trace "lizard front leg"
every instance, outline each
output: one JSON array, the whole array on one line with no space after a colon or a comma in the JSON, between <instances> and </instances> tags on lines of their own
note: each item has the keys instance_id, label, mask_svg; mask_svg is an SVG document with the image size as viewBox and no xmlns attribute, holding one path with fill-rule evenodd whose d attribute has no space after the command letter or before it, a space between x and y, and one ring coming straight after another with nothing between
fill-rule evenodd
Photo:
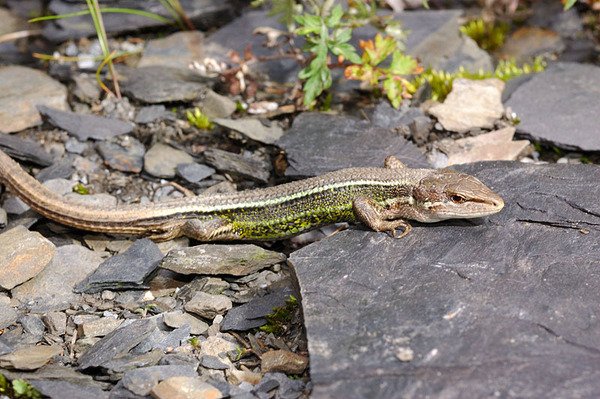
<instances>
[{"instance_id":1,"label":"lizard front leg","mask_svg":"<svg viewBox=\"0 0 600 399\"><path fill-rule=\"evenodd\" d=\"M357 219L375 231L388 233L391 236L395 238L401 238L407 235L411 230L411 225L402 219L398 218L397 214L386 209L370 198L362 197L354 198L353 205L353 210ZM398 235L397 231L398 227L403 229L402 233Z\"/></svg>"}]
</instances>

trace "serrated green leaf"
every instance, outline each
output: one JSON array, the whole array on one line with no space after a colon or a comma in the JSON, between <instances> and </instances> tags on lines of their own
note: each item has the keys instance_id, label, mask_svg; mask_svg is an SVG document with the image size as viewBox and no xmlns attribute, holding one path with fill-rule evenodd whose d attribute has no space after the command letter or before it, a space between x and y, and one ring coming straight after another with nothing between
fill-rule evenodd
<instances>
[{"instance_id":1,"label":"serrated green leaf","mask_svg":"<svg viewBox=\"0 0 600 399\"><path fill-rule=\"evenodd\" d=\"M401 94L402 92L401 82L397 81L392 77L388 77L383 83L383 89L392 105L396 108L399 108L401 104L402 98Z\"/></svg>"},{"instance_id":2,"label":"serrated green leaf","mask_svg":"<svg viewBox=\"0 0 600 399\"><path fill-rule=\"evenodd\" d=\"M414 73L417 67L417 62L414 58L399 51L394 51L392 61L390 67L390 73L397 75L406 75Z\"/></svg>"},{"instance_id":3,"label":"serrated green leaf","mask_svg":"<svg viewBox=\"0 0 600 399\"><path fill-rule=\"evenodd\" d=\"M340 22L344 12L343 13L342 5L338 4L331 10L331 12L330 16L326 19L326 25L330 28L334 28L339 25Z\"/></svg>"},{"instance_id":4,"label":"serrated green leaf","mask_svg":"<svg viewBox=\"0 0 600 399\"><path fill-rule=\"evenodd\" d=\"M336 42L339 44L348 42L351 38L352 37L352 33L351 29L347 28L343 29L337 29L334 33L334 37Z\"/></svg>"},{"instance_id":5,"label":"serrated green leaf","mask_svg":"<svg viewBox=\"0 0 600 399\"><path fill-rule=\"evenodd\" d=\"M303 87L304 93L304 98L303 102L305 106L310 107L318 96L323 92L323 86L319 75L316 76L312 76L307 80L305 82Z\"/></svg>"},{"instance_id":6,"label":"serrated green leaf","mask_svg":"<svg viewBox=\"0 0 600 399\"><path fill-rule=\"evenodd\" d=\"M564 5L564 10L567 10L571 8L575 4L577 0L567 0Z\"/></svg>"},{"instance_id":7,"label":"serrated green leaf","mask_svg":"<svg viewBox=\"0 0 600 399\"><path fill-rule=\"evenodd\" d=\"M356 52L355 48L351 44L347 43L342 43L333 47L331 50L333 54L343 56L347 60L354 64L361 64L362 60Z\"/></svg>"}]
</instances>

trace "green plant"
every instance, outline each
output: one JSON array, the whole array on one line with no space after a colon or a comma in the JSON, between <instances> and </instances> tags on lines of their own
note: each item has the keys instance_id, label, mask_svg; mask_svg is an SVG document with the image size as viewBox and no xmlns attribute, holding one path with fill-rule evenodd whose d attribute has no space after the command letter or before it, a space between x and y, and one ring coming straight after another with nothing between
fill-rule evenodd
<instances>
[{"instance_id":1,"label":"green plant","mask_svg":"<svg viewBox=\"0 0 600 399\"><path fill-rule=\"evenodd\" d=\"M211 130L214 126L209 117L205 114L197 107L192 111L190 110L186 111L186 116L190 124L202 130Z\"/></svg>"},{"instance_id":2,"label":"green plant","mask_svg":"<svg viewBox=\"0 0 600 399\"><path fill-rule=\"evenodd\" d=\"M290 295L284 306L273 308L273 312L265 316L267 323L259 328L262 331L268 333L272 333L276 335L281 335L286 329L286 325L290 323L293 317L294 313L299 307L299 303L296 297Z\"/></svg>"},{"instance_id":3,"label":"green plant","mask_svg":"<svg viewBox=\"0 0 600 399\"><path fill-rule=\"evenodd\" d=\"M452 89L452 84L455 78L463 78L475 80L485 79L494 77L506 81L525 74L535 73L543 71L546 67L546 63L542 57L536 57L532 64L525 64L518 66L514 60L507 60L500 61L494 71L484 71L470 72L461 66L457 72L450 72L428 69L424 72L416 77L412 82L416 90L427 82L431 89L431 99L437 101L443 101Z\"/></svg>"},{"instance_id":4,"label":"green plant","mask_svg":"<svg viewBox=\"0 0 600 399\"><path fill-rule=\"evenodd\" d=\"M328 65L329 53L338 56L340 62L345 59L355 63L361 63L361 59L352 45L348 43L351 38L352 32L350 28L344 26L341 22L344 13L342 7L338 4L331 10L331 14L327 16L306 14L296 16L295 19L299 26L295 33L305 37L307 44L306 49L313 57L308 66L300 71L299 78L304 80L304 105L312 108L317 97L332 85L331 72Z\"/></svg>"},{"instance_id":5,"label":"green plant","mask_svg":"<svg viewBox=\"0 0 600 399\"><path fill-rule=\"evenodd\" d=\"M28 383L24 380L20 379L16 379L11 382L7 379L4 375L0 374L0 397L5 396L12 399L41 399L42 395L34 388Z\"/></svg>"},{"instance_id":6,"label":"green plant","mask_svg":"<svg viewBox=\"0 0 600 399\"><path fill-rule=\"evenodd\" d=\"M509 24L504 22L487 22L482 19L476 19L468 22L460 27L460 31L471 38L477 43L479 47L487 51L493 51L499 48L504 44L509 28Z\"/></svg>"},{"instance_id":7,"label":"green plant","mask_svg":"<svg viewBox=\"0 0 600 399\"><path fill-rule=\"evenodd\" d=\"M415 89L413 85L405 76L418 74L423 70L414 58L403 53L398 47L397 41L393 38L388 36L384 37L380 34L376 34L375 40L361 41L360 46L363 50L363 54L360 63L349 66L345 69L345 77L348 79L360 80L367 83L373 87L378 87L381 81L382 90L387 96L392 105L396 108L400 106L403 98L410 98ZM392 58L388 66L383 66L385 61L391 56Z\"/></svg>"},{"instance_id":8,"label":"green plant","mask_svg":"<svg viewBox=\"0 0 600 399\"><path fill-rule=\"evenodd\" d=\"M90 193L89 189L82 184L82 183L78 183L72 187L72 191L75 193L82 195L89 195Z\"/></svg>"},{"instance_id":9,"label":"green plant","mask_svg":"<svg viewBox=\"0 0 600 399\"><path fill-rule=\"evenodd\" d=\"M195 336L188 339L188 342L194 349L199 350L201 346L201 343L198 337L196 336Z\"/></svg>"}]
</instances>

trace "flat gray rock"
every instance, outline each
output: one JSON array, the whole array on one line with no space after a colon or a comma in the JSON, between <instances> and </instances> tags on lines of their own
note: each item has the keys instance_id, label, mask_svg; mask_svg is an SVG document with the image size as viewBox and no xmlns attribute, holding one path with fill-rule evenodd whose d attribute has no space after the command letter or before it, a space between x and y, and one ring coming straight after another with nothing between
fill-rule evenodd
<instances>
[{"instance_id":1,"label":"flat gray rock","mask_svg":"<svg viewBox=\"0 0 600 399\"><path fill-rule=\"evenodd\" d=\"M197 183L213 175L216 171L212 168L206 165L195 163L186 163L177 165L176 169L176 173L182 178L191 183Z\"/></svg>"},{"instance_id":2,"label":"flat gray rock","mask_svg":"<svg viewBox=\"0 0 600 399\"><path fill-rule=\"evenodd\" d=\"M142 368L126 372L122 380L123 386L137 395L148 395L150 392L159 382L169 378L180 376L189 377L197 377L198 375L194 369L187 365L161 365Z\"/></svg>"},{"instance_id":3,"label":"flat gray rock","mask_svg":"<svg viewBox=\"0 0 600 399\"><path fill-rule=\"evenodd\" d=\"M139 67L152 66L165 66L183 69L187 69L192 62L197 61L201 61L205 57L203 49L204 34L199 31L180 31L164 37L148 41L145 48L141 59L138 65Z\"/></svg>"},{"instance_id":4,"label":"flat gray rock","mask_svg":"<svg viewBox=\"0 0 600 399\"><path fill-rule=\"evenodd\" d=\"M86 399L92 398L105 399L109 399L109 393L103 390L101 386L82 385L66 381L48 380L33 380L30 384L46 397L55 398Z\"/></svg>"},{"instance_id":5,"label":"flat gray rock","mask_svg":"<svg viewBox=\"0 0 600 399\"><path fill-rule=\"evenodd\" d=\"M0 303L0 329L3 329L11 325L17 321L18 315L14 308L7 304ZM0 340L0 355L8 352L3 352L3 345Z\"/></svg>"},{"instance_id":6,"label":"flat gray rock","mask_svg":"<svg viewBox=\"0 0 600 399\"><path fill-rule=\"evenodd\" d=\"M144 156L144 170L151 175L162 178L171 178L175 177L177 166L181 164L193 163L193 157L184 151L177 149L165 144L160 143L156 143L148 150Z\"/></svg>"},{"instance_id":7,"label":"flat gray rock","mask_svg":"<svg viewBox=\"0 0 600 399\"><path fill-rule=\"evenodd\" d=\"M274 144L284 133L281 127L274 121L268 127L256 118L245 118L235 119L215 118L214 122L223 127L231 129L243 134L253 140L266 144Z\"/></svg>"},{"instance_id":8,"label":"flat gray rock","mask_svg":"<svg viewBox=\"0 0 600 399\"><path fill-rule=\"evenodd\" d=\"M279 290L258 298L253 299L249 302L231 309L225 316L221 327L221 331L244 331L264 325L267 322L265 316L273 312L273 308L284 306L286 301L293 292L288 288L283 288Z\"/></svg>"},{"instance_id":9,"label":"flat gray rock","mask_svg":"<svg viewBox=\"0 0 600 399\"><path fill-rule=\"evenodd\" d=\"M129 122L92 115L87 115L64 111L59 110L44 106L38 106L39 111L51 124L68 132L79 140L84 141L88 139L103 140L116 136L132 132L134 126Z\"/></svg>"},{"instance_id":10,"label":"flat gray rock","mask_svg":"<svg viewBox=\"0 0 600 399\"><path fill-rule=\"evenodd\" d=\"M20 131L33 126L40 125L42 120L36 106L43 105L64 110L68 109L67 98L67 90L65 86L38 70L20 66L2 66L0 70L0 106L0 132L8 133Z\"/></svg>"},{"instance_id":11,"label":"flat gray rock","mask_svg":"<svg viewBox=\"0 0 600 399\"><path fill-rule=\"evenodd\" d=\"M600 167L589 165L566 166L554 165L536 166L505 162L491 162L464 166L459 169L476 175L503 196L507 205L502 212L480 221L459 221L416 226L407 237L398 241L380 233L356 230L342 232L293 253L290 259L299 279L311 361L312 397L377 398L408 397L594 397L600 388L600 327L595 310L600 299L600 270L597 265L600 252L600 204L592 188L600 178Z\"/></svg>"},{"instance_id":12,"label":"flat gray rock","mask_svg":"<svg viewBox=\"0 0 600 399\"><path fill-rule=\"evenodd\" d=\"M521 122L517 127L517 132L535 140L549 143L562 148L589 151L600 151L600 126L598 122L600 91L600 67L585 64L565 63L559 63L550 67L544 72L535 75L517 88L505 105L511 108L517 115Z\"/></svg>"},{"instance_id":13,"label":"flat gray rock","mask_svg":"<svg viewBox=\"0 0 600 399\"><path fill-rule=\"evenodd\" d=\"M150 105L152 106L147 106L140 108L136 115L135 120L136 123L142 123L146 124L162 119L166 118L170 113L166 109L165 105Z\"/></svg>"},{"instance_id":14,"label":"flat gray rock","mask_svg":"<svg viewBox=\"0 0 600 399\"><path fill-rule=\"evenodd\" d=\"M204 152L206 163L212 166L216 169L223 172L229 173L254 180L264 183L268 182L270 177L271 165L263 159L256 158L233 153L215 148L210 148Z\"/></svg>"},{"instance_id":15,"label":"flat gray rock","mask_svg":"<svg viewBox=\"0 0 600 399\"><path fill-rule=\"evenodd\" d=\"M394 155L411 167L427 167L428 163L418 148L406 140L398 133L386 128L374 126L368 122L341 116L334 116L317 113L302 113L295 119L292 128L276 143L286 151L288 161L290 165L286 172L286 176L296 177L313 176L344 168L368 166L381 167L386 156Z\"/></svg>"},{"instance_id":16,"label":"flat gray rock","mask_svg":"<svg viewBox=\"0 0 600 399\"><path fill-rule=\"evenodd\" d=\"M158 267L163 255L156 243L147 238L137 240L124 252L113 256L104 261L95 271L95 272L75 287L75 292L94 293L107 289L112 290L118 289L122 290L135 288L142 289L147 288L146 281Z\"/></svg>"},{"instance_id":17,"label":"flat gray rock","mask_svg":"<svg viewBox=\"0 0 600 399\"><path fill-rule=\"evenodd\" d=\"M45 151L41 145L37 142L23 139L17 136L0 134L0 148L12 157L24 161L29 161L41 166L50 166L53 162L53 157Z\"/></svg>"},{"instance_id":18,"label":"flat gray rock","mask_svg":"<svg viewBox=\"0 0 600 399\"><path fill-rule=\"evenodd\" d=\"M113 169L124 172L137 173L141 172L144 162L145 146L137 139L128 137L128 139L125 143L99 142L96 146L96 148L104 160L104 163Z\"/></svg>"},{"instance_id":19,"label":"flat gray rock","mask_svg":"<svg viewBox=\"0 0 600 399\"><path fill-rule=\"evenodd\" d=\"M129 97L145 103L156 104L166 102L185 101L187 102L202 98L204 92L207 88L207 80L192 71L169 67L161 66L146 66L125 71L126 80L122 84L122 90Z\"/></svg>"}]
</instances>

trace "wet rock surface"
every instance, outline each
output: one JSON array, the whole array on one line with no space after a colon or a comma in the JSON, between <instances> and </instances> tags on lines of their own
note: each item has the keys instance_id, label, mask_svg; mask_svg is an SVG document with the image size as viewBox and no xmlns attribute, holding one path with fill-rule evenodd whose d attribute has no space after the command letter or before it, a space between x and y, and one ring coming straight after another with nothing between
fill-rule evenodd
<instances>
[{"instance_id":1,"label":"wet rock surface","mask_svg":"<svg viewBox=\"0 0 600 399\"><path fill-rule=\"evenodd\" d=\"M590 277L597 273L595 259L600 248L597 237L600 232L598 205L587 187L600 176L596 166L565 167L518 165L507 163L486 163L461 167L488 183L504 197L507 205L501 213L475 223L458 222L416 227L410 235L398 242L382 234L363 231L344 232L295 252L290 259L299 278L308 338L315 397L391 397L393 393L403 395L465 395L486 396L511 390L516 396L577 395L588 396L599 388L596 376L598 336L589 307L597 302L599 289ZM414 360L406 357L398 358L397 353L408 349L414 352ZM578 378L577 388L565 382ZM472 368L473 363L487 366Z\"/></svg>"}]
</instances>

